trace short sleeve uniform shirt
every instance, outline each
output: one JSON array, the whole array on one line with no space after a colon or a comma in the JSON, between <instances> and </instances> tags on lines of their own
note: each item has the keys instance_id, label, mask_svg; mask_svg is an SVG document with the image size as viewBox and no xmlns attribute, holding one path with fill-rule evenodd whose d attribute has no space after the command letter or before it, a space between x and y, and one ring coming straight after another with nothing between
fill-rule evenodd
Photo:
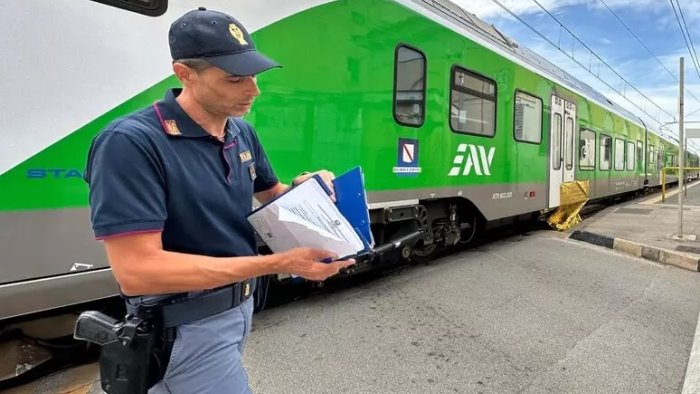
<instances>
[{"instance_id":1,"label":"short sleeve uniform shirt","mask_svg":"<svg viewBox=\"0 0 700 394\"><path fill-rule=\"evenodd\" d=\"M227 122L224 143L212 137L188 116L175 100L180 89L167 91L165 98L152 106L113 122L94 139L90 149L85 177L90 187L91 217L95 236L99 239L134 233L161 231L164 250L218 257L247 256L257 254L254 232L245 217L251 211L253 193L269 189L277 183L277 179L253 128L243 120L231 117Z\"/></svg>"}]
</instances>

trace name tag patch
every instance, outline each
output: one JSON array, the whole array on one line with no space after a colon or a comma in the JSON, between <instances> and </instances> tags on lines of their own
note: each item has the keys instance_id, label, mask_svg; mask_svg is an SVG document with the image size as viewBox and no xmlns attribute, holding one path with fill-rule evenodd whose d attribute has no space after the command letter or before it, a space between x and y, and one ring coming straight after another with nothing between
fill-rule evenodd
<instances>
[{"instance_id":1,"label":"name tag patch","mask_svg":"<svg viewBox=\"0 0 700 394\"><path fill-rule=\"evenodd\" d=\"M252 159L252 155L251 155L250 151L246 151L239 154L239 155L241 162L242 163L243 163Z\"/></svg>"},{"instance_id":2,"label":"name tag patch","mask_svg":"<svg viewBox=\"0 0 700 394\"><path fill-rule=\"evenodd\" d=\"M251 163L249 166L249 170L251 181L255 181L255 180L257 177L255 163Z\"/></svg>"}]
</instances>

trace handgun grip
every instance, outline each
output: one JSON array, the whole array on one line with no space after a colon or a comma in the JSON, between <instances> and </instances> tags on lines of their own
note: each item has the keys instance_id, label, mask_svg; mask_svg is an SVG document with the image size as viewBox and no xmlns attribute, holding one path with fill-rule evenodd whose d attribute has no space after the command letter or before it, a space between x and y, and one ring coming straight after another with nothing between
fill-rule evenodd
<instances>
[{"instance_id":1,"label":"handgun grip","mask_svg":"<svg viewBox=\"0 0 700 394\"><path fill-rule=\"evenodd\" d=\"M104 345L118 340L118 332L122 324L117 320L100 312L94 311L87 311L80 314L76 322L74 333L74 338L78 340L85 340L100 345Z\"/></svg>"}]
</instances>

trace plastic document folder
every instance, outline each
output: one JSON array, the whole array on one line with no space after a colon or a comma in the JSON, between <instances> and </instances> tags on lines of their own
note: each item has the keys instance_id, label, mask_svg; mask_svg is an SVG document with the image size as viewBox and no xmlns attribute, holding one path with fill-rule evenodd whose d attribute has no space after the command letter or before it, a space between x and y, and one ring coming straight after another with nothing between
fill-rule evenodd
<instances>
[{"instance_id":1,"label":"plastic document folder","mask_svg":"<svg viewBox=\"0 0 700 394\"><path fill-rule=\"evenodd\" d=\"M370 224L362 171L359 166L333 179L336 200L335 204L330 196L330 191L320 177L314 176L255 210L247 216L249 222L272 251L276 253L303 246L324 249L334 253L341 258L351 257L371 249L374 245Z\"/></svg>"}]
</instances>

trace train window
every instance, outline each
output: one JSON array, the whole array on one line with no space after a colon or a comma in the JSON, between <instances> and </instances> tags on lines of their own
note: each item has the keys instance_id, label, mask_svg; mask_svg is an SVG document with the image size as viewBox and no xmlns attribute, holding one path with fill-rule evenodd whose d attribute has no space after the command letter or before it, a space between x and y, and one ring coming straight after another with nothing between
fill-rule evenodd
<instances>
[{"instance_id":1,"label":"train window","mask_svg":"<svg viewBox=\"0 0 700 394\"><path fill-rule=\"evenodd\" d=\"M611 165L612 149L612 137L602 134L601 133L600 140L600 170L610 170Z\"/></svg>"},{"instance_id":2,"label":"train window","mask_svg":"<svg viewBox=\"0 0 700 394\"><path fill-rule=\"evenodd\" d=\"M574 142L574 133L573 118L567 116L565 127L565 155L566 169L570 171L573 167L574 158L573 160Z\"/></svg>"},{"instance_id":3,"label":"train window","mask_svg":"<svg viewBox=\"0 0 700 394\"><path fill-rule=\"evenodd\" d=\"M596 140L595 132L590 130L581 129L580 133L579 150L579 164L581 169L586 169L590 170L595 168L596 144L595 142Z\"/></svg>"},{"instance_id":4,"label":"train window","mask_svg":"<svg viewBox=\"0 0 700 394\"><path fill-rule=\"evenodd\" d=\"M625 169L625 141L620 139L615 138L615 142L614 163L615 161L614 169L618 171Z\"/></svg>"},{"instance_id":5,"label":"train window","mask_svg":"<svg viewBox=\"0 0 700 394\"><path fill-rule=\"evenodd\" d=\"M168 6L168 0L91 0L96 2L116 7L122 9L154 17L163 15L166 11Z\"/></svg>"},{"instance_id":6,"label":"train window","mask_svg":"<svg viewBox=\"0 0 700 394\"><path fill-rule=\"evenodd\" d=\"M638 164L638 168L640 171L643 170L643 160L644 156L643 151L643 145L642 141L637 140L637 154Z\"/></svg>"},{"instance_id":7,"label":"train window","mask_svg":"<svg viewBox=\"0 0 700 394\"><path fill-rule=\"evenodd\" d=\"M627 155L626 157L627 165L626 169L629 171L633 171L635 168L635 143L633 142L627 142L627 147L626 149Z\"/></svg>"},{"instance_id":8,"label":"train window","mask_svg":"<svg viewBox=\"0 0 700 394\"><path fill-rule=\"evenodd\" d=\"M424 120L425 107L426 71L426 59L424 54L418 50L404 45L399 45L396 50L395 55L394 108L394 117L397 123L408 126L419 127L423 124Z\"/></svg>"},{"instance_id":9,"label":"train window","mask_svg":"<svg viewBox=\"0 0 700 394\"><path fill-rule=\"evenodd\" d=\"M456 66L453 68L451 86L450 127L456 132L486 136L491 136L495 135L496 100L496 86L495 82Z\"/></svg>"},{"instance_id":10,"label":"train window","mask_svg":"<svg viewBox=\"0 0 700 394\"><path fill-rule=\"evenodd\" d=\"M561 151L562 141L562 117L559 113L555 113L554 120L554 127L552 139L552 170L560 170L562 161Z\"/></svg>"},{"instance_id":11,"label":"train window","mask_svg":"<svg viewBox=\"0 0 700 394\"><path fill-rule=\"evenodd\" d=\"M542 133L542 112L543 104L541 99L521 91L515 91L514 122L514 138L518 141L538 144L541 143Z\"/></svg>"},{"instance_id":12,"label":"train window","mask_svg":"<svg viewBox=\"0 0 700 394\"><path fill-rule=\"evenodd\" d=\"M649 162L650 164L654 164L655 162L656 151L654 146L652 144L649 148Z\"/></svg>"}]
</instances>

